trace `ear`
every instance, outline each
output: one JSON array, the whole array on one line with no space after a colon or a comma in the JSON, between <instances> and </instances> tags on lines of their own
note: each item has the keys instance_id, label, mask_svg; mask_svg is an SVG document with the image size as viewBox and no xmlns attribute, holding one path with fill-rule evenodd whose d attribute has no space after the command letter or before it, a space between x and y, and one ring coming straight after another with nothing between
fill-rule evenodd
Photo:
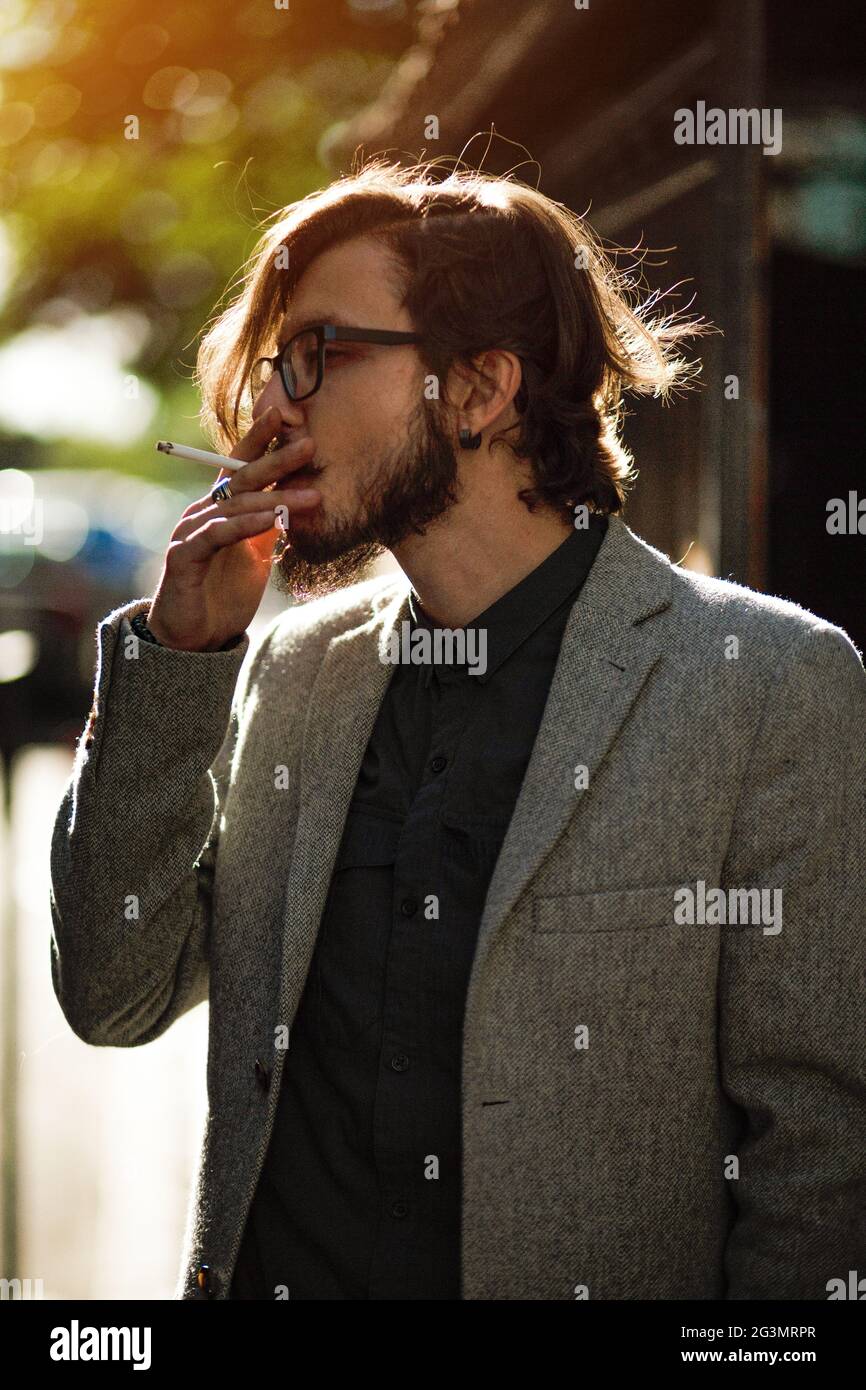
<instances>
[{"instance_id":1,"label":"ear","mask_svg":"<svg viewBox=\"0 0 866 1390\"><path fill-rule=\"evenodd\" d=\"M460 361L453 363L448 385L448 401L473 432L479 432L499 419L509 408L522 383L522 364L514 353L501 349L490 349L475 356L472 360L473 370Z\"/></svg>"}]
</instances>

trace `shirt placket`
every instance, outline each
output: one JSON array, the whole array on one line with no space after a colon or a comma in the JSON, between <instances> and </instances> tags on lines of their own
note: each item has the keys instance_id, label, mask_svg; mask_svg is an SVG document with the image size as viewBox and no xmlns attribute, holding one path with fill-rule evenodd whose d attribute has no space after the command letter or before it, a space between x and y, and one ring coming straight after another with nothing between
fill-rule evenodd
<instances>
[{"instance_id":1,"label":"shirt placket","mask_svg":"<svg viewBox=\"0 0 866 1390\"><path fill-rule=\"evenodd\" d=\"M444 877L442 869L442 805L467 717L466 673L422 668L419 673L431 702L430 738L422 773L399 838L394 868L391 930L387 960L379 1070L373 1122L373 1144L380 1194L379 1221L370 1270L369 1298L398 1297L403 1276L417 1285L421 1266L432 1269L432 1252L444 1234L436 1228L439 1207L437 1183L459 1184L459 1142L434 1071L432 1054L437 1020L429 987L435 943L433 934L446 930L433 905L441 906Z\"/></svg>"}]
</instances>

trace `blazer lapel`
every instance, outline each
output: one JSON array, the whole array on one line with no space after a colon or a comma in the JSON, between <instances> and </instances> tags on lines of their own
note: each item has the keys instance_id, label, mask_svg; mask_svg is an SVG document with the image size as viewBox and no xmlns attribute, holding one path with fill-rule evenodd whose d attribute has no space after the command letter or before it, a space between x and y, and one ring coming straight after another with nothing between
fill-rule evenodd
<instances>
[{"instance_id":1,"label":"blazer lapel","mask_svg":"<svg viewBox=\"0 0 866 1390\"><path fill-rule=\"evenodd\" d=\"M365 751L395 666L379 659L379 640L408 616L409 582L398 577L396 593L392 583L373 595L374 612L367 621L332 638L313 685L307 710L301 758L298 819L285 905L282 1018L292 1017L302 989L328 893L344 825Z\"/></svg>"},{"instance_id":2,"label":"blazer lapel","mask_svg":"<svg viewBox=\"0 0 866 1390\"><path fill-rule=\"evenodd\" d=\"M471 977L467 1013L472 1005L492 938L578 808L585 793L575 787L575 767L587 768L589 785L661 653L662 641L651 625L640 627L643 620L670 605L671 565L667 557L645 544L618 518L611 515L605 539L569 617L539 731L503 845L488 890Z\"/></svg>"}]
</instances>

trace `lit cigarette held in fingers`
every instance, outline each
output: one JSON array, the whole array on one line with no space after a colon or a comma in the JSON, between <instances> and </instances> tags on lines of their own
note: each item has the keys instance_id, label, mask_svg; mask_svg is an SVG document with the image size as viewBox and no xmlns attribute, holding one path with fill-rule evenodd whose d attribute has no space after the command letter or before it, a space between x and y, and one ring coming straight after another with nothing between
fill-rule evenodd
<instances>
[{"instance_id":1,"label":"lit cigarette held in fingers","mask_svg":"<svg viewBox=\"0 0 866 1390\"><path fill-rule=\"evenodd\" d=\"M168 454L192 461L204 463L216 468L231 471L235 471L243 466L244 461L230 458L216 453L167 441L158 441L155 446L156 450Z\"/></svg>"}]
</instances>

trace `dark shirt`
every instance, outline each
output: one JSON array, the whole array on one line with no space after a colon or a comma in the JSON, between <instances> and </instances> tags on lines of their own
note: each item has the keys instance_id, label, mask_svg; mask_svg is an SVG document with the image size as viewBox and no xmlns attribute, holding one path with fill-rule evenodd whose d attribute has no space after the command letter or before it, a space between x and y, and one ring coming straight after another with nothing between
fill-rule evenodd
<instances>
[{"instance_id":1,"label":"dark shirt","mask_svg":"<svg viewBox=\"0 0 866 1390\"><path fill-rule=\"evenodd\" d=\"M274 1128L234 1271L232 1298L273 1298L281 1285L292 1299L460 1299L461 1063L465 998L486 894L538 731L569 614L601 544L608 522L593 515L588 530L575 530L533 571L468 625L487 632L486 672L471 675L485 649L469 647L466 665L397 663L379 711L350 805L305 988L292 1026ZM411 592L409 632L434 628Z\"/></svg>"}]
</instances>

